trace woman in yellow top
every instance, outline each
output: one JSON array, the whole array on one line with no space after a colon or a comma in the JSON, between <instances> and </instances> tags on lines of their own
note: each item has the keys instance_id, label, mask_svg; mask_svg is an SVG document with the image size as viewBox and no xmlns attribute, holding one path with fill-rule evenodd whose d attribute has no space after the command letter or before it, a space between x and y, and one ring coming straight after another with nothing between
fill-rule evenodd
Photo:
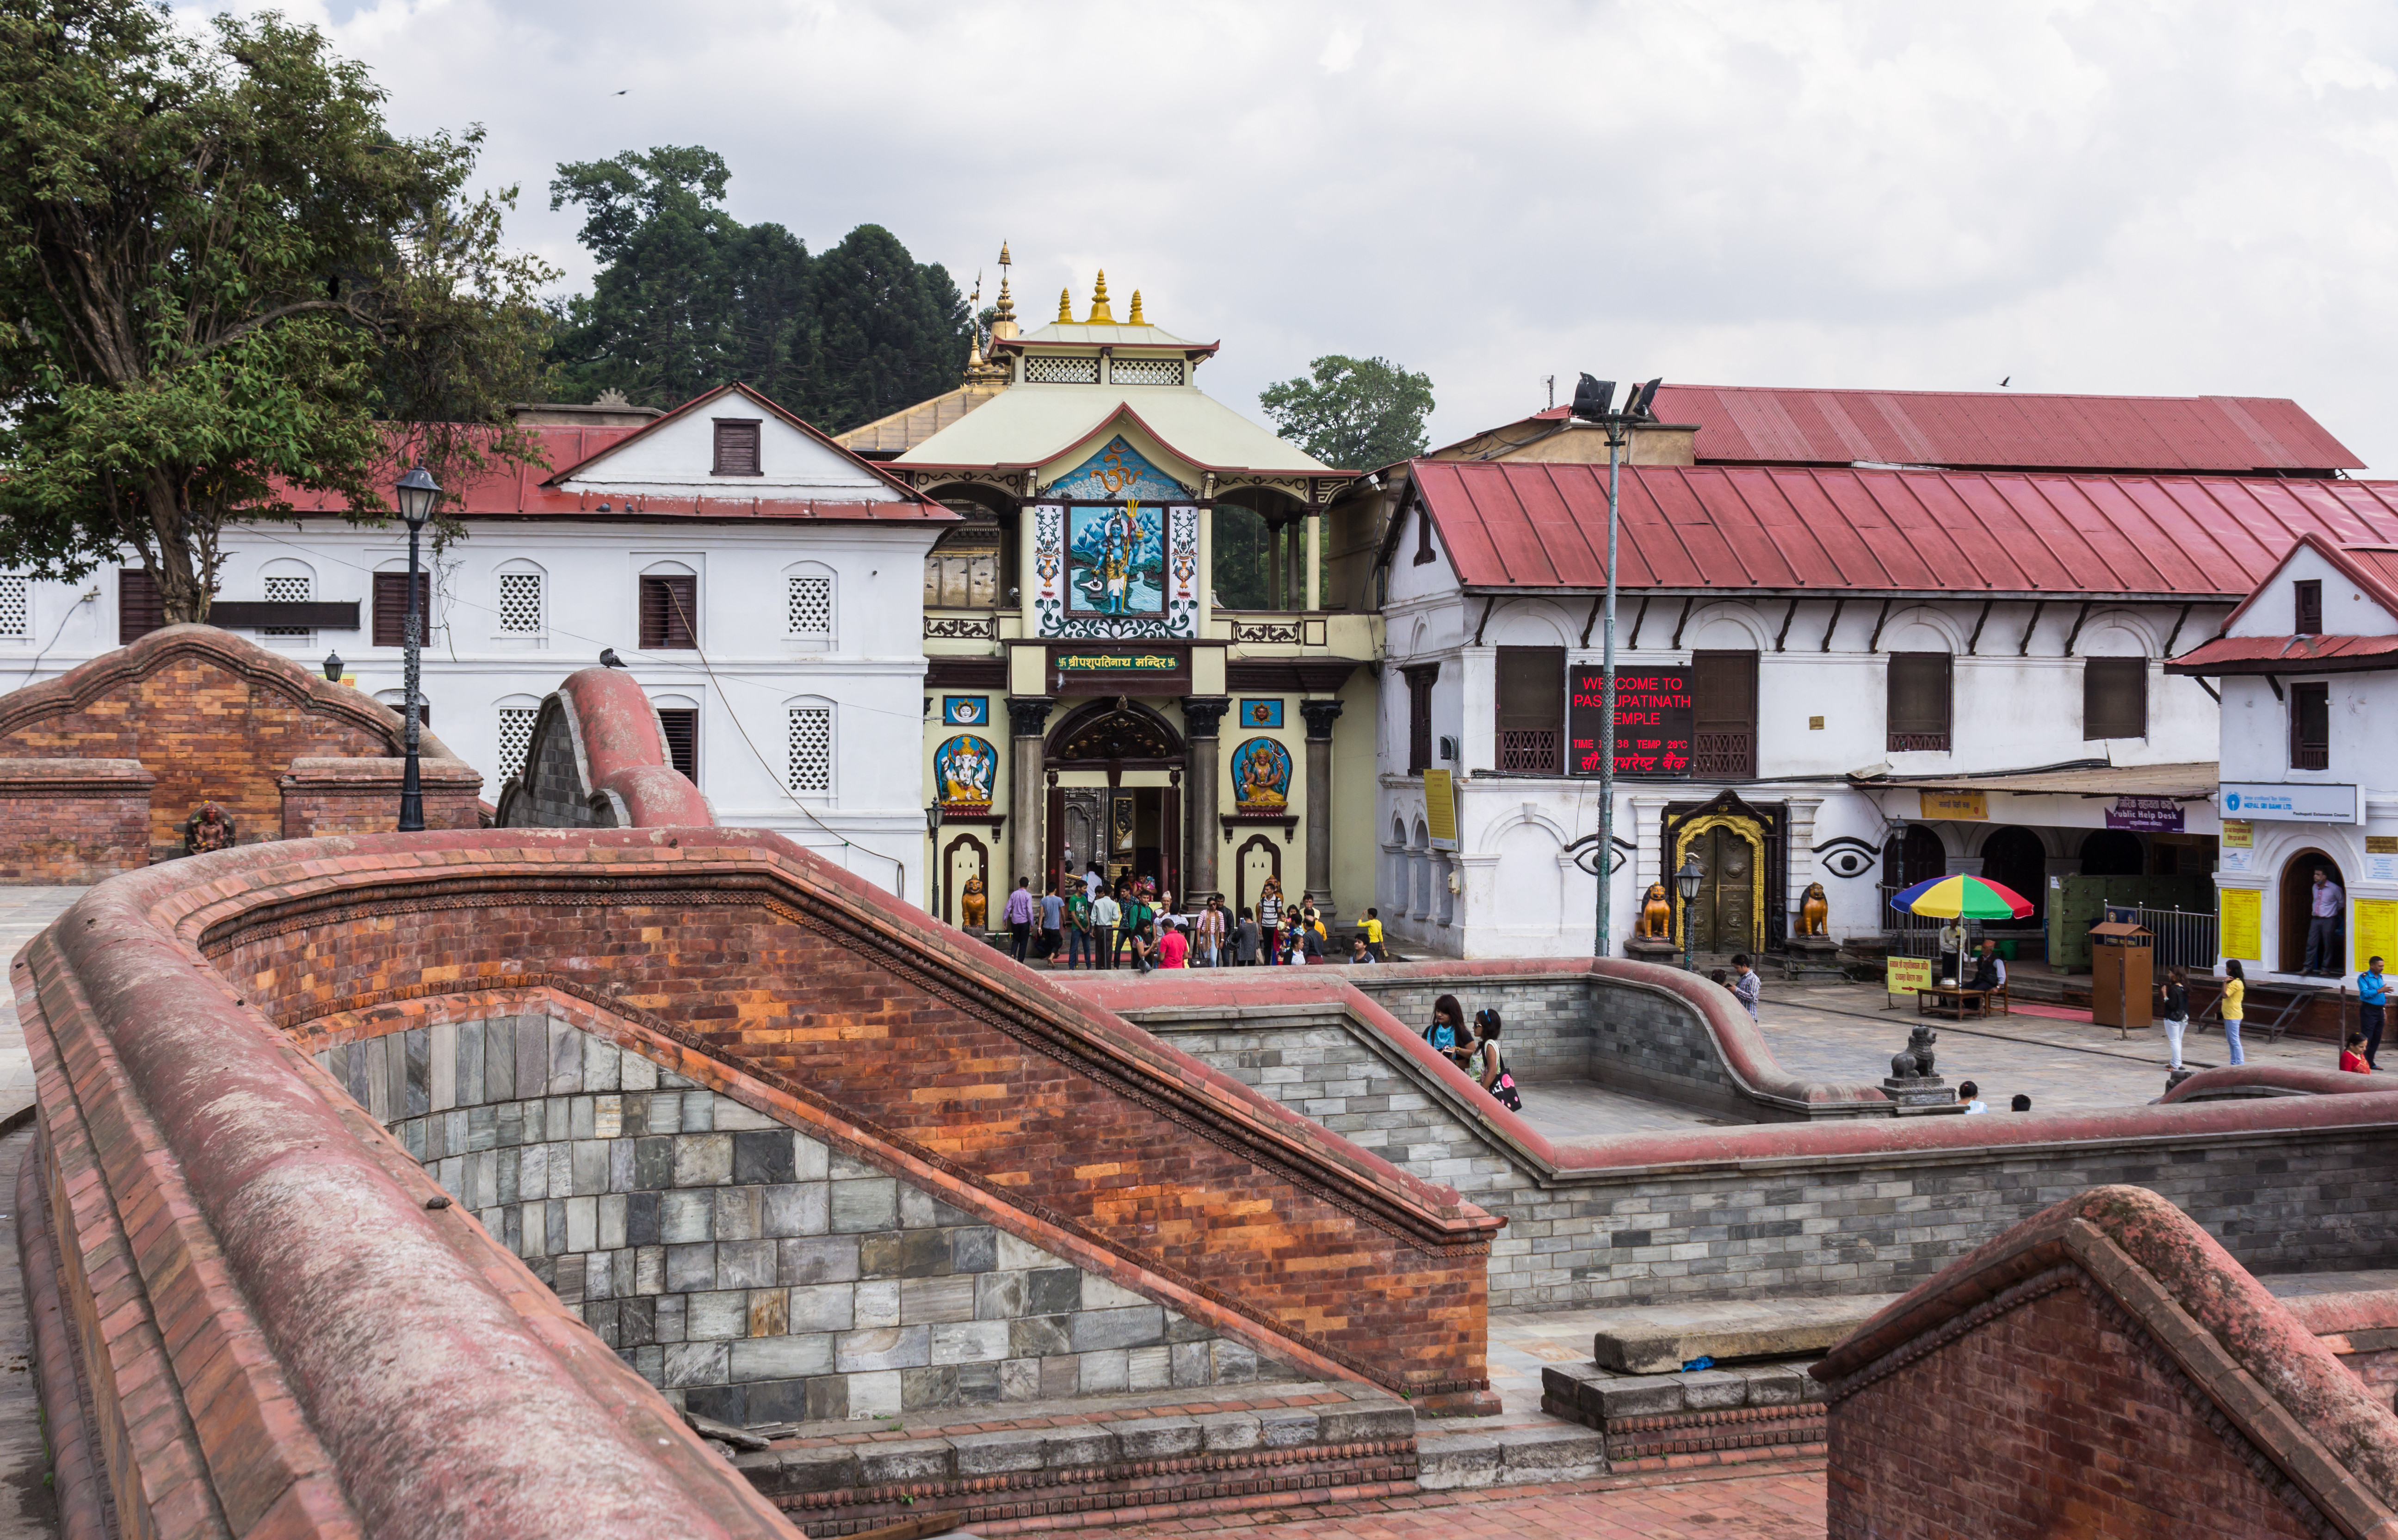
<instances>
[{"instance_id":1,"label":"woman in yellow top","mask_svg":"<svg viewBox=\"0 0 2398 1540\"><path fill-rule=\"evenodd\" d=\"M2245 1063L2240 1037L2244 1008L2244 971L2239 959L2230 959L2224 964L2227 978L2220 999L2220 1008L2231 1065L2237 1066Z\"/></svg>"}]
</instances>

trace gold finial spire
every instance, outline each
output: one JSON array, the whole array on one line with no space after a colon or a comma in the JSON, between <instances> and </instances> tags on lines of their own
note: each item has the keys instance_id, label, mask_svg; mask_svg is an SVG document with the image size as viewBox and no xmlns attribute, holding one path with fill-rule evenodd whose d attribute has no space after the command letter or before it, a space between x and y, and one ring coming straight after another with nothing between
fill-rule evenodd
<instances>
[{"instance_id":1,"label":"gold finial spire","mask_svg":"<svg viewBox=\"0 0 2398 1540\"><path fill-rule=\"evenodd\" d=\"M1104 273L1104 269L1098 270L1088 324L1115 325L1108 297Z\"/></svg>"},{"instance_id":2,"label":"gold finial spire","mask_svg":"<svg viewBox=\"0 0 2398 1540\"><path fill-rule=\"evenodd\" d=\"M966 373L969 380L973 379L982 370L984 360L981 346L980 293L982 275L978 270L974 288L969 298L970 351Z\"/></svg>"},{"instance_id":3,"label":"gold finial spire","mask_svg":"<svg viewBox=\"0 0 2398 1540\"><path fill-rule=\"evenodd\" d=\"M1002 251L997 261L1003 268L1003 282L1005 278L1004 269L1012 264L1012 259L1009 254L1008 244L1004 238Z\"/></svg>"},{"instance_id":4,"label":"gold finial spire","mask_svg":"<svg viewBox=\"0 0 2398 1540\"><path fill-rule=\"evenodd\" d=\"M1064 324L1071 324L1073 320L1071 299L1071 288L1061 288L1059 311L1056 321Z\"/></svg>"},{"instance_id":5,"label":"gold finial spire","mask_svg":"<svg viewBox=\"0 0 2398 1540\"><path fill-rule=\"evenodd\" d=\"M1147 325L1143 316L1141 292L1135 289L1131 298L1129 317L1125 324L1136 327Z\"/></svg>"}]
</instances>

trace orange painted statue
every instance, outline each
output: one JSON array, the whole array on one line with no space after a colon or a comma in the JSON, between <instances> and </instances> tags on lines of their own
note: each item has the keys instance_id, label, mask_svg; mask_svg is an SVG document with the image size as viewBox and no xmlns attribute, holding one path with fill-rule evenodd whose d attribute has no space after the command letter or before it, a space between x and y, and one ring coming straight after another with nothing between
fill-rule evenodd
<instances>
[{"instance_id":1,"label":"orange painted statue","mask_svg":"<svg viewBox=\"0 0 2398 1540\"><path fill-rule=\"evenodd\" d=\"M960 895L964 927L977 929L984 927L987 916L988 901L982 878L978 875L968 877Z\"/></svg>"},{"instance_id":2,"label":"orange painted statue","mask_svg":"<svg viewBox=\"0 0 2398 1540\"><path fill-rule=\"evenodd\" d=\"M1644 938L1670 938L1672 914L1663 883L1651 883L1644 898L1637 935Z\"/></svg>"},{"instance_id":3,"label":"orange painted statue","mask_svg":"<svg viewBox=\"0 0 2398 1540\"><path fill-rule=\"evenodd\" d=\"M1799 935L1808 937L1826 935L1828 908L1826 894L1820 882L1811 882L1801 900Z\"/></svg>"}]
</instances>

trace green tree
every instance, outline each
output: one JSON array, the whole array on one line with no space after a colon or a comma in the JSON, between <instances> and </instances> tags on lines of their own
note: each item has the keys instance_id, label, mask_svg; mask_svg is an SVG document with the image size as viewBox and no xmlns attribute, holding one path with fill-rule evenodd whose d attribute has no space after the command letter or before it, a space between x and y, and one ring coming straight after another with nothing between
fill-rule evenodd
<instances>
[{"instance_id":1,"label":"green tree","mask_svg":"<svg viewBox=\"0 0 2398 1540\"><path fill-rule=\"evenodd\" d=\"M399 140L382 122L383 91L314 30L273 18L214 17L199 36L142 0L0 0L0 563L71 580L133 549L159 584L169 622L206 619L227 522L290 516L292 489L337 494L356 520L384 516L383 490L407 463L421 462L452 488L491 462L536 459L531 438L508 424L504 406L540 388L546 323L534 294L555 273L500 246L502 219L515 194L465 194L481 132Z\"/></svg>"},{"instance_id":2,"label":"green tree","mask_svg":"<svg viewBox=\"0 0 2398 1540\"><path fill-rule=\"evenodd\" d=\"M862 225L818 256L779 224L742 225L721 206L730 174L720 155L700 147L664 147L600 161L561 165L550 189L553 208L578 204L587 215L579 239L603 264L590 294L567 301L554 355L581 395L616 387L642 404L669 408L720 383L739 379L828 431L841 431L956 387L964 363L971 321L956 286L940 265L917 263L897 238L879 225Z\"/></svg>"},{"instance_id":3,"label":"green tree","mask_svg":"<svg viewBox=\"0 0 2398 1540\"><path fill-rule=\"evenodd\" d=\"M1410 372L1381 357L1364 359L1331 355L1312 360L1312 376L1277 382L1260 393L1260 405L1280 434L1331 467L1367 470L1421 454L1429 446L1423 423L1435 406L1429 376Z\"/></svg>"}]
</instances>

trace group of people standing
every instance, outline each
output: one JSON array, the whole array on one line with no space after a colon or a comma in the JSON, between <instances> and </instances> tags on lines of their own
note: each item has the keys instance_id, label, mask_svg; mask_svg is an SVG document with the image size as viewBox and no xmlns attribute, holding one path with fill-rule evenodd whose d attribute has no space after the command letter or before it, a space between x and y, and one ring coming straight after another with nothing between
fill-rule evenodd
<instances>
[{"instance_id":1,"label":"group of people standing","mask_svg":"<svg viewBox=\"0 0 2398 1540\"><path fill-rule=\"evenodd\" d=\"M1048 960L1064 969L1111 970L1127 966L1142 972L1160 968L1300 965L1330 961L1327 925L1312 899L1287 903L1278 878L1269 878L1257 905L1233 909L1213 895L1192 915L1176 915L1171 895L1145 877L1109 881L1096 864L1079 879L1054 884L1047 895L1034 896L1028 878L1020 877L1003 911L1012 955L1017 961ZM1379 912L1369 908L1349 961L1383 961Z\"/></svg>"},{"instance_id":2,"label":"group of people standing","mask_svg":"<svg viewBox=\"0 0 2398 1540\"><path fill-rule=\"evenodd\" d=\"M1435 999L1432 1023L1421 1031L1425 1043L1445 1056L1504 1106L1517 1112L1523 1108L1520 1090L1508 1069L1501 1040L1502 1023L1498 1011L1487 1009L1475 1013L1469 1025L1457 997L1445 994Z\"/></svg>"}]
</instances>

